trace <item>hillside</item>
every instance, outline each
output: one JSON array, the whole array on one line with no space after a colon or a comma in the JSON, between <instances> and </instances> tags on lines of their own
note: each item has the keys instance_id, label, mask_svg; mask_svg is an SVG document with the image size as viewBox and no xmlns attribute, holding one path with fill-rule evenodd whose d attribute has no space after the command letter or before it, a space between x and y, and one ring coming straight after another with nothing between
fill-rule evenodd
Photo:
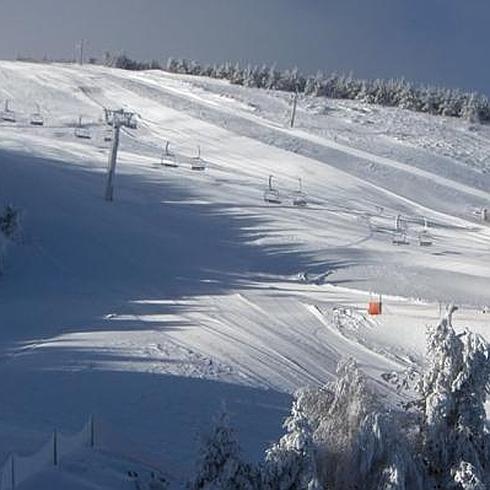
<instances>
[{"instance_id":1,"label":"hillside","mask_svg":"<svg viewBox=\"0 0 490 490\"><path fill-rule=\"evenodd\" d=\"M295 129L286 127L290 101L286 94L232 86L224 82L155 71L134 73L101 67L0 62L0 100L9 99L18 121L0 123L0 201L13 203L23 210L24 232L21 243L10 247L5 273L0 279L2 426L0 457L12 450L29 453L56 427L76 432L92 413L119 435L121 454L163 468L173 480L189 473L197 437L225 400L249 457L258 458L268 443L277 437L293 391L302 386L332 380L338 359L354 355L382 395L396 401L398 396L382 374L418 365L423 355L425 326L439 318L439 303L455 302L463 307L454 320L488 337L490 290L490 226L479 221L474 211L490 204L490 128L454 120L351 102L304 98L300 101ZM138 113L138 129L122 131L114 203L103 201L109 145L102 109L122 107ZM384 294L384 314L374 318L365 314L371 292ZM262 197L270 174L283 202L267 205ZM176 168L161 166L161 152L167 140L180 165ZM397 215L406 228L407 245L393 245ZM291 205L301 177L308 204L305 208ZM207 167L205 173L190 170L198 145ZM426 223L433 238L433 246L418 246L418 236ZM42 128L28 124L37 103L46 121ZM73 136L80 115L91 140Z\"/></svg>"}]
</instances>

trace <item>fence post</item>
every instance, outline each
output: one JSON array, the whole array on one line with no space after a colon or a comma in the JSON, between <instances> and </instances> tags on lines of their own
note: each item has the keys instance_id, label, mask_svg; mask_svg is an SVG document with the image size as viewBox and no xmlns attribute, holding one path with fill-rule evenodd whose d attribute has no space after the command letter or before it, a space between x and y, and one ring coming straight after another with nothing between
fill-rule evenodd
<instances>
[{"instance_id":1,"label":"fence post","mask_svg":"<svg viewBox=\"0 0 490 490\"><path fill-rule=\"evenodd\" d=\"M15 455L16 454L12 453L11 458L11 479L12 489L15 489L16 484L15 477L15 460L14 462Z\"/></svg>"},{"instance_id":2,"label":"fence post","mask_svg":"<svg viewBox=\"0 0 490 490\"><path fill-rule=\"evenodd\" d=\"M90 447L93 448L95 447L95 424L94 415L91 415L90 420Z\"/></svg>"},{"instance_id":3,"label":"fence post","mask_svg":"<svg viewBox=\"0 0 490 490\"><path fill-rule=\"evenodd\" d=\"M58 466L58 444L57 429L55 429L53 435L53 464L54 466Z\"/></svg>"}]
</instances>

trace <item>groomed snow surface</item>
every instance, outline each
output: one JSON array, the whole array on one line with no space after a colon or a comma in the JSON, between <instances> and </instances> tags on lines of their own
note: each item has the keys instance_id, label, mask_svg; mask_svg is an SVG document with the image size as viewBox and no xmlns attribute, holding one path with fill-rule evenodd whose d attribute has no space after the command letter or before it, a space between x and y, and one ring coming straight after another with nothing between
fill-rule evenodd
<instances>
[{"instance_id":1,"label":"groomed snow surface","mask_svg":"<svg viewBox=\"0 0 490 490\"><path fill-rule=\"evenodd\" d=\"M300 100L296 128L288 128L289 95L236 87L223 82L154 72L134 73L93 66L52 65L0 62L0 101L8 98L17 122L0 122L0 201L13 203L23 211L23 234L19 243L9 245L6 268L0 280L1 399L0 456L32 454L50 440L54 428L74 434L94 415L99 450L74 451L57 469L45 468L17 487L26 489L133 488L126 474L129 469L147 474L156 467L176 486L191 475L198 439L225 402L248 458L256 460L281 433L281 423L289 408L292 391L331 380L340 357L354 356L381 395L395 402L398 396L386 373L400 372L423 361L425 326L438 320L440 303L456 302L461 308L454 319L459 328L468 327L490 339L490 226L479 221L475 211L490 204L490 128L459 121L351 102L316 99ZM137 113L138 130L123 129L113 204L103 200L109 145L102 109L122 107ZM371 293L383 294L383 315L371 318L365 313ZM283 202L266 204L263 195L270 174ZM168 140L179 167L161 166L162 149ZM292 206L300 177L309 203L305 208ZM393 245L397 215L409 245ZM198 145L207 167L204 172L190 170ZM92 139L77 139L73 132L80 116ZM419 247L418 238L426 222L434 245ZM29 124L37 103L46 121L43 127Z\"/></svg>"}]
</instances>

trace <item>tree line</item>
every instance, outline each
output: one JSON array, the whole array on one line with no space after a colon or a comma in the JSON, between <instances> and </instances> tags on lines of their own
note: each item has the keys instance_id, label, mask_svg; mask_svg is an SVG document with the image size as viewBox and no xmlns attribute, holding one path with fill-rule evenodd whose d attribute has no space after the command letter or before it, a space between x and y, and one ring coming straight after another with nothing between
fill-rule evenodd
<instances>
[{"instance_id":1,"label":"tree line","mask_svg":"<svg viewBox=\"0 0 490 490\"><path fill-rule=\"evenodd\" d=\"M357 78L351 74L325 73L319 72L313 76L304 76L297 68L280 70L274 66L259 66L234 64L228 62L221 64L205 65L184 59L169 58L163 66L158 61L146 62L138 62L125 55L112 56L106 53L104 63L109 66L130 70L160 69L172 73L209 77L226 80L233 84L255 88L294 92L310 96L327 97L337 99L357 100L368 103L411 110L430 114L457 117L473 122L490 123L490 104L487 97L476 92L470 92L431 85L417 85L402 78L390 79L376 79L372 80Z\"/></svg>"}]
</instances>

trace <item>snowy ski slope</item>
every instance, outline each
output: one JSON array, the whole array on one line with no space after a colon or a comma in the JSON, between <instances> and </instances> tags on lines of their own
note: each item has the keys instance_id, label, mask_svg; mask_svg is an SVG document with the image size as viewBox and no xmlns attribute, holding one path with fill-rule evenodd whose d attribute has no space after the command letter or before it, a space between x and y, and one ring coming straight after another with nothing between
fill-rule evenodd
<instances>
[{"instance_id":1,"label":"snowy ski slope","mask_svg":"<svg viewBox=\"0 0 490 490\"><path fill-rule=\"evenodd\" d=\"M490 226L479 222L473 211L490 203L490 129L448 119L342 101L300 100L296 129L287 128L288 95L233 86L220 81L151 72L132 73L100 67L0 62L0 101L9 98L17 123L0 122L0 200L14 203L25 211L23 243L9 249L8 266L0 281L1 366L2 423L17 430L1 443L0 452L31 450L31 434L47 433L55 426L76 430L91 412L106 418L137 453L139 446L176 479L188 469L198 435L225 399L250 457L258 457L267 443L279 435L281 419L288 407L288 393L307 384L320 384L331 379L341 356L354 355L382 395L396 401L399 397L385 375L422 362L425 326L439 318L439 303L453 301L462 306L455 322L488 335L490 295ZM103 107L122 107L138 113L138 129L122 133L114 204L103 201L109 143L104 141ZM384 314L374 319L365 314L371 291L384 294ZM280 205L265 204L262 196L271 173L283 200ZM167 140L179 163L178 169L160 166L161 151ZM397 215L407 227L408 245L392 245ZM309 206L300 209L291 204L301 177ZM430 247L419 247L417 240L426 220L435 243ZM47 122L44 127L31 127L28 119L38 103ZM89 141L73 137L79 115L93 136ZM207 171L191 171L190 164L199 144ZM306 272L311 282L298 279Z\"/></svg>"}]
</instances>

